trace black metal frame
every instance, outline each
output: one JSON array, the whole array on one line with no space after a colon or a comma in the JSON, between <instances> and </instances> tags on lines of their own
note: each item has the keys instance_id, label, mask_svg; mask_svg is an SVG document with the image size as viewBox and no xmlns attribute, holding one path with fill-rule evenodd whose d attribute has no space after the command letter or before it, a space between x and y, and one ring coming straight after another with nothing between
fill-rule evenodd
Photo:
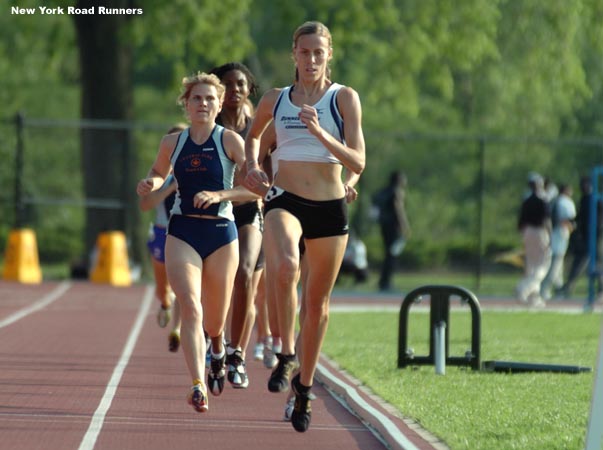
<instances>
[{"instance_id":1,"label":"black metal frame","mask_svg":"<svg viewBox=\"0 0 603 450\"><path fill-rule=\"evenodd\" d=\"M480 370L481 344L481 312L479 302L476 296L465 288L446 285L427 285L415 289L406 295L401 306L399 320L398 368L403 368L414 365L435 365L435 345L434 332L437 325L442 321L446 323L445 336L445 357L446 365L461 366L470 366L474 370ZM472 323L471 350L464 356L449 356L450 300L451 296L458 296L462 301L466 301L471 309ZM424 296L430 296L430 335L429 356L417 356L410 353L408 347L408 323L410 307Z\"/></svg>"}]
</instances>

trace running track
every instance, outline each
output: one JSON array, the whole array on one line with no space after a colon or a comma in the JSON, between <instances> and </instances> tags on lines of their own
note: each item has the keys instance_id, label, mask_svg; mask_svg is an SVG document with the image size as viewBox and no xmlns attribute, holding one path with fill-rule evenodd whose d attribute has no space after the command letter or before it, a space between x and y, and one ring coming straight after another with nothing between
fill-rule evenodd
<instances>
[{"instance_id":1,"label":"running track","mask_svg":"<svg viewBox=\"0 0 603 450\"><path fill-rule=\"evenodd\" d=\"M297 433L282 418L286 394L270 394L265 387L269 373L260 362L247 361L251 383L247 390L234 390L228 384L222 396L209 398L210 411L203 414L195 413L185 400L190 382L181 351L175 354L167 351L167 331L158 327L155 319L156 305L150 288L146 286L119 288L82 282L46 282L34 286L0 280L0 448L15 450L98 450L241 449L252 450L343 449L347 450L406 449L431 449L441 447L436 441L392 414L389 409L357 387L352 381L322 357L316 386L311 429L305 433ZM373 305L400 307L401 297L373 301ZM341 300L358 308L368 300L355 297Z\"/></svg>"}]
</instances>

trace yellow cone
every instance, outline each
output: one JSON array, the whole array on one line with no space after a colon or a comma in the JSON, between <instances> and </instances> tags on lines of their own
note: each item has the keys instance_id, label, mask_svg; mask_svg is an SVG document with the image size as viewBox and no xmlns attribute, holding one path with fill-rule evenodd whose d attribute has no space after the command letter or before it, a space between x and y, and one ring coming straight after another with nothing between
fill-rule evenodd
<instances>
[{"instance_id":1,"label":"yellow cone","mask_svg":"<svg viewBox=\"0 0 603 450\"><path fill-rule=\"evenodd\" d=\"M119 286L127 286L131 285L131 276L129 268L127 249L125 236L123 232L119 231L104 232L99 234L96 245L97 253L96 262L92 270L90 277L91 281L97 283L104 283Z\"/></svg>"},{"instance_id":2,"label":"yellow cone","mask_svg":"<svg viewBox=\"0 0 603 450\"><path fill-rule=\"evenodd\" d=\"M24 283L40 283L42 280L42 275L39 263L36 235L32 229L14 229L9 234L8 244L5 253L5 262L3 272L3 278L6 280L16 281Z\"/></svg>"}]
</instances>

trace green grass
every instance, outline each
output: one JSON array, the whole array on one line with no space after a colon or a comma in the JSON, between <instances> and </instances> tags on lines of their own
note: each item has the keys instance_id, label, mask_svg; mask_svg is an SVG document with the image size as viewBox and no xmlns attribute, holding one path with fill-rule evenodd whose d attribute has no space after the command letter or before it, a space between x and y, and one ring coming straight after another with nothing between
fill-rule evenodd
<instances>
[{"instance_id":1,"label":"green grass","mask_svg":"<svg viewBox=\"0 0 603 450\"><path fill-rule=\"evenodd\" d=\"M472 291L478 296L513 296L515 287L523 275L520 269L510 271L494 273L490 272L481 275L478 283L478 278L475 273L451 271L425 272L398 272L392 279L393 292L408 292L417 287L432 284L448 284L462 286ZM342 275L338 280L335 289L341 291L351 291L363 293L369 293L378 291L378 273L374 271L369 274L368 280L364 283L355 284L352 276ZM573 294L574 298L586 298L588 277L584 274L576 282Z\"/></svg>"},{"instance_id":2,"label":"green grass","mask_svg":"<svg viewBox=\"0 0 603 450\"><path fill-rule=\"evenodd\" d=\"M594 376L594 372L577 374L530 373L522 374L487 373L449 366L445 375L436 375L433 366L397 369L398 313L332 313L328 333L322 350L332 359L407 417L411 417L454 449L579 449L584 447ZM595 367L601 318L598 314L567 314L543 312L500 312L482 311L482 360L505 360ZM452 312L450 320L449 355L460 356L470 347L470 313ZM428 313L412 312L409 322L409 347L414 347L416 355L428 355Z\"/></svg>"}]
</instances>

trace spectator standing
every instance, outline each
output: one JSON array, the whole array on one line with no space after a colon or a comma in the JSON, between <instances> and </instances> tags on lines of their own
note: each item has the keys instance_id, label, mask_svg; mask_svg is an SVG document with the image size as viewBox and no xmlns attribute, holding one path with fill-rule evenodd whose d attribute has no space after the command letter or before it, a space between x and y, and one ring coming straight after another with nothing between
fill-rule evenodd
<instances>
[{"instance_id":1,"label":"spectator standing","mask_svg":"<svg viewBox=\"0 0 603 450\"><path fill-rule=\"evenodd\" d=\"M405 208L405 199L407 182L407 178L405 174L399 171L395 171L391 173L388 185L381 190L374 196L373 201L378 209L378 219L382 238L384 246L384 255L379 282L379 287L380 291L387 291L391 290L391 278L395 270L397 257L401 254L410 235L411 231L410 226Z\"/></svg>"},{"instance_id":2,"label":"spectator standing","mask_svg":"<svg viewBox=\"0 0 603 450\"><path fill-rule=\"evenodd\" d=\"M583 176L580 181L581 196L576 217L576 228L570 240L569 250L573 257L567 280L558 293L568 298L571 294L575 283L578 277L586 267L589 260L589 238L590 206L592 194L592 184L591 179L587 176ZM597 204L597 226L596 237L597 255L599 258L600 253L599 248L600 245L603 209L601 202ZM599 274L597 278L599 294L603 291L603 275Z\"/></svg>"},{"instance_id":3,"label":"spectator standing","mask_svg":"<svg viewBox=\"0 0 603 450\"><path fill-rule=\"evenodd\" d=\"M550 263L550 218L548 206L542 196L543 190L543 180L541 176L535 173L529 173L528 184L531 194L522 202L518 223L518 229L522 235L525 257L524 277L519 282L516 288L516 293L519 301L535 307L544 307L545 303L540 294L540 287L547 273Z\"/></svg>"},{"instance_id":4,"label":"spectator standing","mask_svg":"<svg viewBox=\"0 0 603 450\"><path fill-rule=\"evenodd\" d=\"M543 197L546 203L552 206L554 200L559 196L560 190L556 184L555 184L551 178L545 176L543 184Z\"/></svg>"},{"instance_id":5,"label":"spectator standing","mask_svg":"<svg viewBox=\"0 0 603 450\"><path fill-rule=\"evenodd\" d=\"M551 238L551 251L552 255L551 262L548 272L541 286L541 295L545 301L551 299L551 288L558 290L563 286L564 261L568 246L571 233L575 227L576 210L572 195L573 194L571 186L567 184L561 184L557 198L552 201L551 212L552 231Z\"/></svg>"}]
</instances>

